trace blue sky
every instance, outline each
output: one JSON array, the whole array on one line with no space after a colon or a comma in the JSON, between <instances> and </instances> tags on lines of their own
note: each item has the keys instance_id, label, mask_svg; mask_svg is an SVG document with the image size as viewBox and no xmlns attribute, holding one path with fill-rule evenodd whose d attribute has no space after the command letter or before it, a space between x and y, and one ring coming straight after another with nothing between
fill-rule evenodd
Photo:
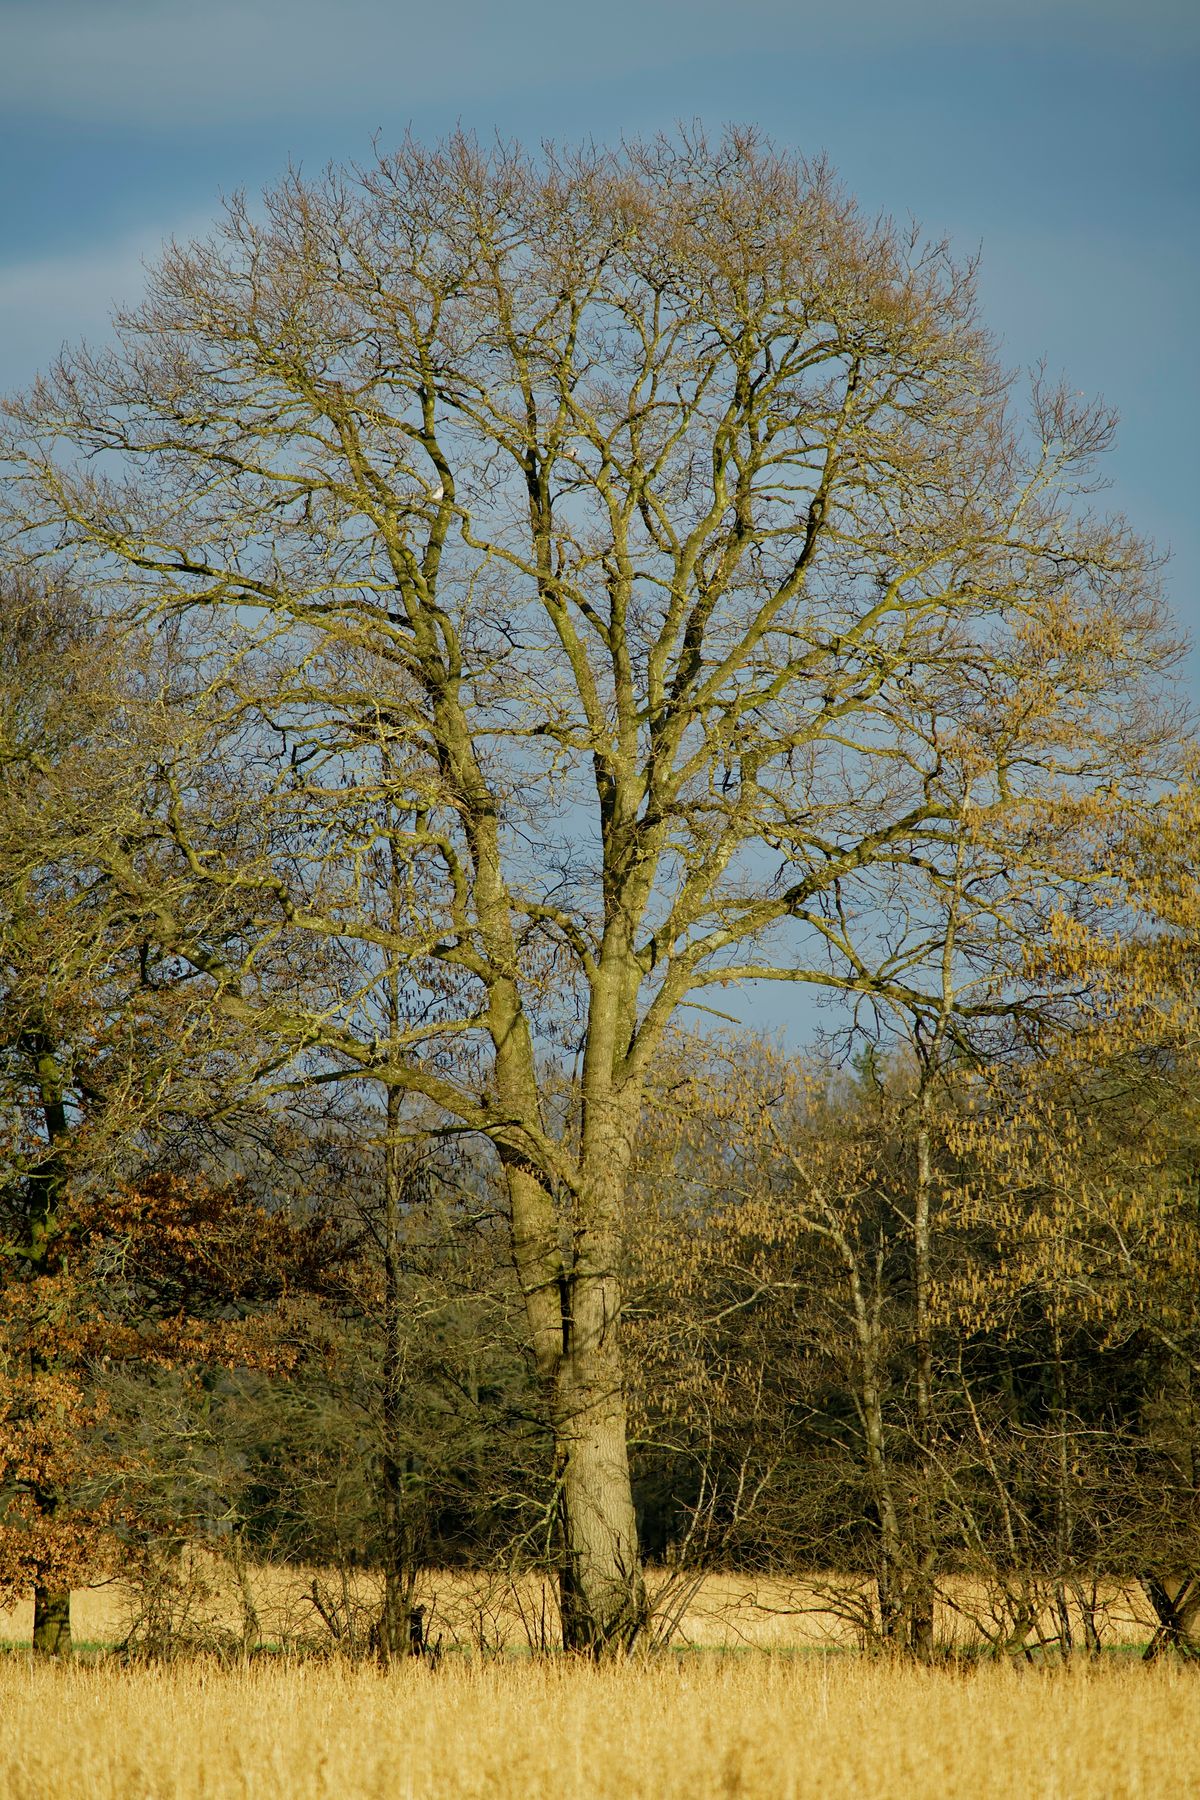
<instances>
[{"instance_id":1,"label":"blue sky","mask_svg":"<svg viewBox=\"0 0 1200 1800\"><path fill-rule=\"evenodd\" d=\"M308 169L369 156L374 133L389 145L409 126L425 137L462 125L534 141L656 132L682 120L753 122L807 155L823 150L867 209L914 217L965 253L981 250L983 308L1012 365L1047 364L1115 405L1124 420L1108 498L1172 553L1168 589L1184 628L1200 636L1197 416L1200 411L1200 231L1200 7L1188 0L846 0L839 6L794 0L610 0L584 9L565 0L415 4L410 0L193 0L0 0L0 390L22 386L64 341L103 337L111 306L137 297L143 264L168 236L203 232L225 191L272 182L291 160ZM1192 655L1191 688L1200 697L1200 657Z\"/></svg>"},{"instance_id":2,"label":"blue sky","mask_svg":"<svg viewBox=\"0 0 1200 1800\"><path fill-rule=\"evenodd\" d=\"M409 124L426 137L461 124L526 139L650 132L682 120L755 122L807 154L823 149L867 208L914 216L965 252L982 250L984 311L1014 365L1045 359L1080 389L1104 393L1125 421L1111 469L1114 502L1174 553L1169 585L1180 619L1196 626L1200 543L1194 499L1200 467L1194 437L1200 370L1194 319L1200 282L1200 6L1174 0L1003 0L988 8L963 0L847 0L838 8L803 0L612 0L588 9L541 0L415 6L412 0L196 0L0 0L0 389L23 385L64 340L102 336L112 304L136 297L143 263L168 235L203 231L225 190L262 187L294 160L308 169L369 155L373 133L392 143Z\"/></svg>"}]
</instances>

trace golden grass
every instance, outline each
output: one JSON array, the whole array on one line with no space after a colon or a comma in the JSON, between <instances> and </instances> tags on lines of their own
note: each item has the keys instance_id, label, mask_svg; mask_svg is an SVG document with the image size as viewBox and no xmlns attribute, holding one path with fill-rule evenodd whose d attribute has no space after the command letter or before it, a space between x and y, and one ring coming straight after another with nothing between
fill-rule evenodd
<instances>
[{"instance_id":1,"label":"golden grass","mask_svg":"<svg viewBox=\"0 0 1200 1800\"><path fill-rule=\"evenodd\" d=\"M893 1666L855 1657L668 1657L599 1669L560 1662L455 1660L435 1670L408 1664L386 1675L340 1662L223 1667L201 1663L125 1669L101 1662L54 1667L14 1654L0 1659L0 1794L11 1800L68 1792L85 1800L384 1800L705 1800L718 1796L876 1800L969 1797L1022 1800L1185 1796L1196 1792L1194 1749L1200 1717L1200 1681L1187 1666L1104 1665L1053 1671L988 1664L966 1674Z\"/></svg>"}]
</instances>

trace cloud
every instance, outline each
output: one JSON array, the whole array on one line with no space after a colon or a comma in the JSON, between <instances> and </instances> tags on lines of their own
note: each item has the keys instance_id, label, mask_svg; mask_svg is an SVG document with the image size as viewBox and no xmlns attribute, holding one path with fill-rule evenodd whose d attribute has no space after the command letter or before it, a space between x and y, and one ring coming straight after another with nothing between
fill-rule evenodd
<instances>
[{"instance_id":1,"label":"cloud","mask_svg":"<svg viewBox=\"0 0 1200 1800\"><path fill-rule=\"evenodd\" d=\"M1188 0L1150 0L1134 9L1124 0L1006 0L1002 8L959 0L848 0L837 9L791 0L614 0L601 8L564 7L560 0L460 0L455 8L393 0L345 0L336 9L323 0L215 0L202 7L176 0L0 0L5 43L0 100L7 108L95 122L195 126L227 121L264 124L303 107L328 120L457 104L653 72L686 61L791 55L884 50L959 43L1176 56L1200 50L1200 11Z\"/></svg>"},{"instance_id":2,"label":"cloud","mask_svg":"<svg viewBox=\"0 0 1200 1800\"><path fill-rule=\"evenodd\" d=\"M169 236L185 239L205 229L209 221L189 216L178 221L165 231L146 226L113 242L89 246L79 251L38 257L0 266L0 394L26 385L38 370L46 367L66 344L106 341L111 335L111 316L116 309L136 304L144 288L146 266L156 259Z\"/></svg>"}]
</instances>

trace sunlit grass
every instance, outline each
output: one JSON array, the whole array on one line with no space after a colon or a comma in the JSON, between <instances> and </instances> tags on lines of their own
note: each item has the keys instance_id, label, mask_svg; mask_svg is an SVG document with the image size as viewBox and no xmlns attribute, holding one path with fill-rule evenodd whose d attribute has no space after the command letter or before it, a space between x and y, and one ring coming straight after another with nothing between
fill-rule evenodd
<instances>
[{"instance_id":1,"label":"sunlit grass","mask_svg":"<svg viewBox=\"0 0 1200 1800\"><path fill-rule=\"evenodd\" d=\"M1125 1655L1063 1667L986 1661L919 1669L856 1653L853 1627L829 1609L825 1583L711 1576L700 1589L678 1586L676 1651L601 1668L526 1654L554 1624L552 1591L539 1579L430 1574L420 1593L446 1652L437 1667L406 1663L384 1675L373 1663L311 1654L333 1644L310 1600L314 1578L330 1604L369 1619L379 1600L375 1581L363 1574L345 1588L327 1571L255 1567L237 1577L227 1563L202 1558L180 1569L192 1642L220 1644L228 1654L128 1665L110 1649L128 1630L132 1597L115 1584L74 1596L74 1634L83 1656L61 1667L32 1659L30 1604L0 1616L0 1797L29 1800L65 1790L92 1800L215 1800L362 1796L582 1800L704 1800L708 1796L1050 1796L1166 1796L1197 1791L1192 1746L1200 1723L1200 1669L1167 1660L1151 1667ZM1107 1597L1105 1644L1116 1651L1145 1641L1149 1631L1135 1592L1114 1587ZM942 1640L964 1639L964 1615L980 1598L962 1582L938 1615ZM264 1657L237 1658L248 1592Z\"/></svg>"},{"instance_id":2,"label":"sunlit grass","mask_svg":"<svg viewBox=\"0 0 1200 1800\"><path fill-rule=\"evenodd\" d=\"M455 1659L434 1670L408 1664L387 1675L335 1661L225 1668L213 1662L126 1668L103 1662L55 1667L18 1654L0 1659L0 1794L21 1800L67 1791L94 1800L229 1800L238 1797L384 1797L394 1800L539 1800L707 1800L708 1796L984 1796L1169 1796L1195 1793L1194 1746L1200 1718L1200 1679L1186 1666L1099 1665L1052 1671L987 1664L964 1673L896 1666L858 1657L669 1657L599 1669L560 1661Z\"/></svg>"}]
</instances>

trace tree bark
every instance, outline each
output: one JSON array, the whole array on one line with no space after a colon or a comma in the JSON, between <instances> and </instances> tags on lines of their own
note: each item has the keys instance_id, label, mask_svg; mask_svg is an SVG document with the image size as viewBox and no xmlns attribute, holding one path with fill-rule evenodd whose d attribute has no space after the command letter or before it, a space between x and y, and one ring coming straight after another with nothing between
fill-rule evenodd
<instances>
[{"instance_id":1,"label":"tree bark","mask_svg":"<svg viewBox=\"0 0 1200 1800\"><path fill-rule=\"evenodd\" d=\"M895 1644L903 1629L909 1583L902 1538L888 1471L884 1417L878 1376L873 1368L864 1370L861 1402L870 1486L877 1514L880 1560L877 1578L881 1636L886 1643Z\"/></svg>"},{"instance_id":2,"label":"tree bark","mask_svg":"<svg viewBox=\"0 0 1200 1800\"><path fill-rule=\"evenodd\" d=\"M563 1312L562 1350L554 1386L553 1409L563 1557L560 1579L564 1648L597 1656L630 1647L646 1621L646 1602L628 1457L626 1391L620 1333L626 1192L641 1092L614 1093L611 1079L612 1057L605 1026L620 1014L600 1004L585 1064L581 1138L582 1190L577 1199L573 1258L560 1287Z\"/></svg>"},{"instance_id":3,"label":"tree bark","mask_svg":"<svg viewBox=\"0 0 1200 1800\"><path fill-rule=\"evenodd\" d=\"M33 1650L40 1655L63 1657L71 1654L72 1644L69 1590L50 1587L40 1583L35 1586L34 1603Z\"/></svg>"},{"instance_id":4,"label":"tree bark","mask_svg":"<svg viewBox=\"0 0 1200 1800\"><path fill-rule=\"evenodd\" d=\"M1192 1635L1192 1627L1200 1611L1200 1579L1190 1575L1173 1578L1174 1593L1171 1580L1148 1572L1140 1577L1141 1586L1153 1605L1159 1622L1144 1653L1144 1660L1153 1661L1166 1649L1173 1649L1186 1656L1195 1657L1200 1655L1200 1649Z\"/></svg>"},{"instance_id":5,"label":"tree bark","mask_svg":"<svg viewBox=\"0 0 1200 1800\"><path fill-rule=\"evenodd\" d=\"M646 1595L640 1560L627 1445L627 1421L622 1364L616 1330L619 1317L619 1295L616 1279L584 1270L568 1283L571 1313L566 1323L567 1346L556 1385L554 1421L559 1482L563 1558L560 1580L564 1648L596 1655L630 1646L646 1621Z\"/></svg>"},{"instance_id":6,"label":"tree bark","mask_svg":"<svg viewBox=\"0 0 1200 1800\"><path fill-rule=\"evenodd\" d=\"M932 1495L933 1451L932 1388L932 1340L930 1320L931 1262L930 1204L933 1176L933 1161L928 1118L929 1091L924 1082L918 1100L917 1151L917 1177L914 1210L914 1342L916 1373L916 1416L919 1471L913 1522L914 1573L909 1601L908 1633L911 1652L925 1661L932 1657L934 1645L935 1600Z\"/></svg>"},{"instance_id":7,"label":"tree bark","mask_svg":"<svg viewBox=\"0 0 1200 1800\"><path fill-rule=\"evenodd\" d=\"M41 1274L50 1262L49 1246L65 1183L64 1151L69 1129L58 1055L48 1036L39 1035L35 1048L40 1101L51 1152L38 1174L29 1224L29 1257L31 1267ZM40 1581L35 1582L33 1640L34 1653L61 1657L71 1654L70 1590ZM44 1492L38 1496L43 1515L52 1519L58 1507L58 1495ZM49 1372L49 1363L39 1355L33 1361L39 1373Z\"/></svg>"},{"instance_id":8,"label":"tree bark","mask_svg":"<svg viewBox=\"0 0 1200 1800\"><path fill-rule=\"evenodd\" d=\"M411 1523L407 1516L405 1472L401 1465L400 1446L404 1392L404 1349L401 1310L401 1272L400 1229L405 1180L399 1131L404 1101L403 1090L391 1085L387 1091L387 1140L385 1146L383 1244L384 1297L381 1416L383 1438L380 1459L384 1594L379 1630L379 1654L383 1663L409 1655L413 1649L412 1626L416 1576L416 1560Z\"/></svg>"},{"instance_id":9,"label":"tree bark","mask_svg":"<svg viewBox=\"0 0 1200 1800\"><path fill-rule=\"evenodd\" d=\"M903 1542L890 1478L883 1399L883 1361L879 1314L879 1263L876 1267L874 1303L869 1305L852 1250L843 1233L835 1233L849 1276L860 1361L860 1386L857 1398L864 1438L870 1490L875 1507L879 1534L879 1560L877 1578L881 1638L893 1645L902 1631L908 1584Z\"/></svg>"},{"instance_id":10,"label":"tree bark","mask_svg":"<svg viewBox=\"0 0 1200 1800\"><path fill-rule=\"evenodd\" d=\"M531 1343L554 1441L560 1555L559 1580L564 1649L596 1655L631 1644L645 1619L645 1590L641 1571L626 1438L627 1420L620 1342L619 1231L595 1225L595 1189L583 1202L588 1219L576 1228L574 1261L562 1254L551 1201L543 1180L526 1165L514 1161L507 1170L514 1229L514 1255L524 1294ZM605 1169L606 1209L623 1186L624 1159Z\"/></svg>"}]
</instances>

